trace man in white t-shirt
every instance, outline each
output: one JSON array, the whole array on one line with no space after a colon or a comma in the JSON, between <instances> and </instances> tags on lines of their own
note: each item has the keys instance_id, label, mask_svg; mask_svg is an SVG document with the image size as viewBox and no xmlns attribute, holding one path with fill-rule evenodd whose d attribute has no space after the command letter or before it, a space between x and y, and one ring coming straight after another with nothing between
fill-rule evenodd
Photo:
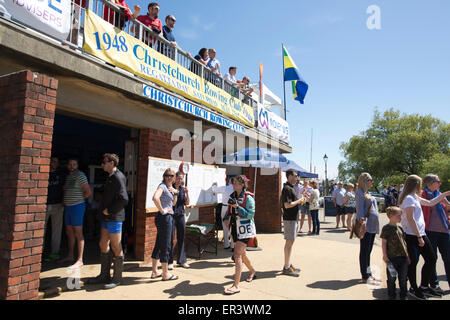
<instances>
[{"instance_id":1,"label":"man in white t-shirt","mask_svg":"<svg viewBox=\"0 0 450 320\"><path fill-rule=\"evenodd\" d=\"M225 225L223 219L227 213L228 203L230 196L234 191L233 183L234 181L234 177L230 178L229 183L227 186L217 187L217 183L212 184L212 190L214 194L222 194L222 205L221 216L223 231L224 243L224 247L225 249L234 248L234 244L232 239L230 243L230 235L228 227Z\"/></svg>"},{"instance_id":2,"label":"man in white t-shirt","mask_svg":"<svg viewBox=\"0 0 450 320\"><path fill-rule=\"evenodd\" d=\"M231 66L230 68L229 66L229 71L224 77L224 79L232 84L235 84L237 80L236 80L235 76L237 72L237 67L233 66Z\"/></svg>"}]
</instances>

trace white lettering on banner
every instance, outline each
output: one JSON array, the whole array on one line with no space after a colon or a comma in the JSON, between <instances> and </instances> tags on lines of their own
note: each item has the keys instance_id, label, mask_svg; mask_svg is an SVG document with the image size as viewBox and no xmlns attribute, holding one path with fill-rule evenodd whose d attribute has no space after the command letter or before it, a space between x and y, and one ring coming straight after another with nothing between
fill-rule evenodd
<instances>
[{"instance_id":1,"label":"white lettering on banner","mask_svg":"<svg viewBox=\"0 0 450 320\"><path fill-rule=\"evenodd\" d=\"M245 134L245 127L233 121L231 121L200 107L189 103L190 102L185 101L144 84L143 87L143 95L148 98L159 102L171 107L193 115L200 118L213 123L232 130L239 133Z\"/></svg>"},{"instance_id":2,"label":"white lettering on banner","mask_svg":"<svg viewBox=\"0 0 450 320\"><path fill-rule=\"evenodd\" d=\"M287 143L289 143L289 126L288 122L283 119L272 112L263 107L264 106L258 105L258 129L263 132L267 133L267 134Z\"/></svg>"},{"instance_id":3,"label":"white lettering on banner","mask_svg":"<svg viewBox=\"0 0 450 320\"><path fill-rule=\"evenodd\" d=\"M59 39L65 39L69 36L71 17L71 0L0 0L0 11L4 12L10 15L15 19L24 23L44 33Z\"/></svg>"}]
</instances>

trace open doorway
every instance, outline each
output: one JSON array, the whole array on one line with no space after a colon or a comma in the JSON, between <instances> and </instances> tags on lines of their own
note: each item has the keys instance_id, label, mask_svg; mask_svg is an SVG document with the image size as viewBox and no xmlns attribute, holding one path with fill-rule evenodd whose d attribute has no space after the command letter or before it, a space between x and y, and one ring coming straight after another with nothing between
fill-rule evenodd
<instances>
[{"instance_id":1,"label":"open doorway","mask_svg":"<svg viewBox=\"0 0 450 320\"><path fill-rule=\"evenodd\" d=\"M103 186L108 174L102 170L101 164L104 153L116 153L120 159L118 168L127 176L127 187L129 202L125 209L126 219L123 224L123 232L122 243L126 259L133 259L135 241L136 201L137 151L137 145L138 129L127 127L87 117L64 112L57 112L55 116L52 147L52 157L57 157L59 161L58 170L64 177L67 173L67 163L70 158L78 159L79 168L87 177L91 191L91 195L87 202L86 210L84 216L83 232L85 240L84 257L85 264L98 263L99 249L100 223L98 219L98 204L101 200ZM60 267L57 259L49 258L52 244L52 216L50 216L46 228L42 264L42 271ZM67 254L68 246L63 218L59 257L63 257Z\"/></svg>"}]
</instances>

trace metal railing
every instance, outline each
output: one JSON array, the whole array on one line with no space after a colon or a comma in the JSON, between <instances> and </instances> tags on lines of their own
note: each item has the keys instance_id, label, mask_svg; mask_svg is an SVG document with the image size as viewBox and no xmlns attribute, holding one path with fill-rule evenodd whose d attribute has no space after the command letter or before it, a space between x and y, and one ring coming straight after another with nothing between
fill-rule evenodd
<instances>
[{"instance_id":1,"label":"metal railing","mask_svg":"<svg viewBox=\"0 0 450 320\"><path fill-rule=\"evenodd\" d=\"M103 19L118 28L132 36L135 37L162 54L170 58L180 65L194 73L217 87L222 89L234 97L255 109L257 108L257 102L237 86L227 81L222 77L213 72L206 66L201 63L177 46L173 47L169 41L164 38L162 32L158 34L137 20L127 16L121 8L111 3L104 0L73 0L72 5L71 31L67 40L68 44L82 50L85 10L89 9Z\"/></svg>"}]
</instances>

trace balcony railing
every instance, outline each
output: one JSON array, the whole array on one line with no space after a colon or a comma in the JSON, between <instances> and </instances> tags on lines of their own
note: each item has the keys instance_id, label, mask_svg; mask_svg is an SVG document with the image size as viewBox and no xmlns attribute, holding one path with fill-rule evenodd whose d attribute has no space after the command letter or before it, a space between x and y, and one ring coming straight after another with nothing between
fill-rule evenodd
<instances>
[{"instance_id":1,"label":"balcony railing","mask_svg":"<svg viewBox=\"0 0 450 320\"><path fill-rule=\"evenodd\" d=\"M239 88L218 75L189 55L184 51L178 47L172 47L170 43L163 37L163 33L157 34L139 21L132 18L130 20L122 9L110 2L103 0L72 0L72 10L70 32L68 38L62 42L76 49L82 51L84 35L85 9L88 9L116 27L132 36L137 38L149 46L173 60L179 64L217 87L222 89L251 107L256 111L257 106L257 102ZM25 25L27 23L15 20L15 21Z\"/></svg>"}]
</instances>

